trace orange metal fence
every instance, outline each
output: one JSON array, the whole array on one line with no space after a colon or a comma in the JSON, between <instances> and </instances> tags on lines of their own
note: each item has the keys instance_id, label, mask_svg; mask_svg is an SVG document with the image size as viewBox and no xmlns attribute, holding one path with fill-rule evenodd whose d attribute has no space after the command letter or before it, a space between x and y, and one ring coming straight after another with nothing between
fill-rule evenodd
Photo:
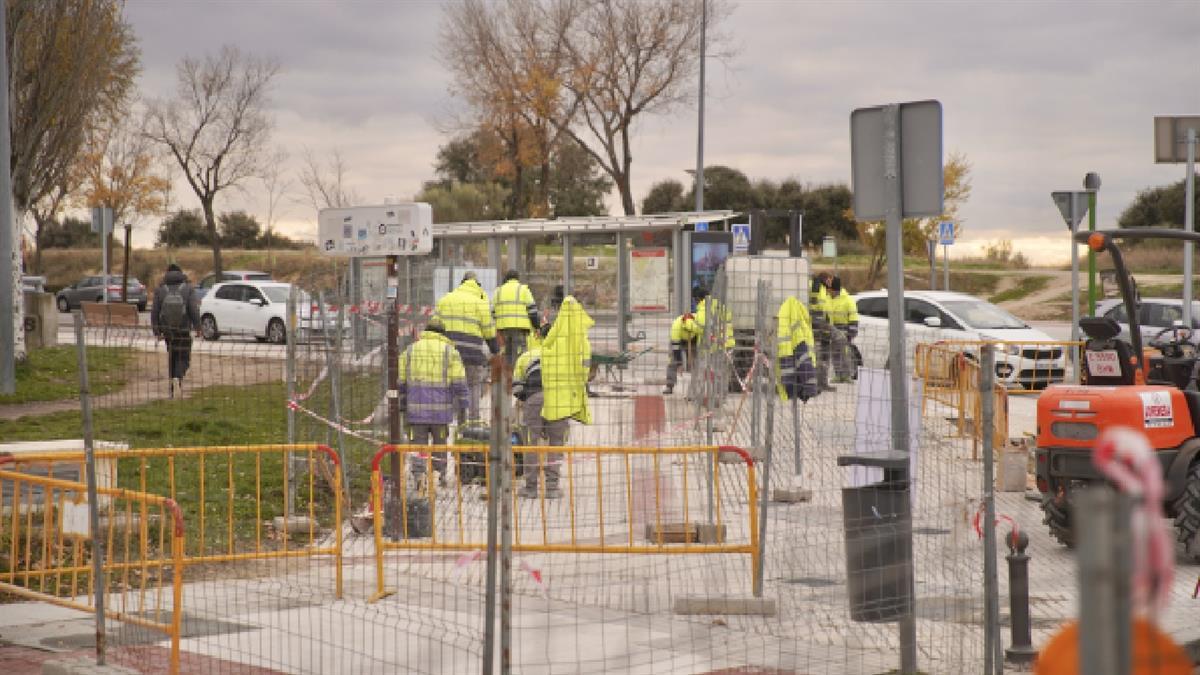
<instances>
[{"instance_id":1,"label":"orange metal fence","mask_svg":"<svg viewBox=\"0 0 1200 675\"><path fill-rule=\"evenodd\" d=\"M123 449L96 449L97 485L165 495L178 504L188 523L182 553L185 564L271 558L328 555L334 557L336 596L342 597L342 516L344 500L340 459L329 446L318 444L269 444L261 445ZM39 471L51 476L72 475L83 481L84 454L80 451L24 453L11 458L16 471ZM310 470L295 478L289 456L304 458Z\"/></svg>"},{"instance_id":2,"label":"orange metal fence","mask_svg":"<svg viewBox=\"0 0 1200 675\"><path fill-rule=\"evenodd\" d=\"M85 483L32 475L16 471L0 470L0 492L3 508L0 520L0 592L93 613L93 541L88 513L87 488ZM179 672L183 577L184 521L182 511L172 499L137 491L99 486L100 529L97 535L102 543L106 617L164 634L170 641L169 672Z\"/></svg>"},{"instance_id":3,"label":"orange metal fence","mask_svg":"<svg viewBox=\"0 0 1200 675\"><path fill-rule=\"evenodd\" d=\"M513 490L512 550L520 552L659 554L748 554L752 585L759 555L757 491L754 462L744 449L728 446L640 447L520 446L512 450L535 458L543 487L534 498L521 497ZM423 463L426 476L432 476L431 446L387 445L376 454L371 468L377 581L375 599L389 595L384 579L385 551L414 550L486 550L486 485L465 485L460 481L425 480L418 486L405 479L396 487L385 483L381 460L395 453L404 460L405 474L411 474L412 462ZM474 462L483 464L483 475L491 475L486 446L437 446L451 455L456 472ZM545 470L553 461L559 465L561 498L548 498L545 489ZM741 458L744 471L722 469L721 453ZM385 537L385 513L391 509L397 522ZM739 507L748 504L744 517Z\"/></svg>"}]
</instances>

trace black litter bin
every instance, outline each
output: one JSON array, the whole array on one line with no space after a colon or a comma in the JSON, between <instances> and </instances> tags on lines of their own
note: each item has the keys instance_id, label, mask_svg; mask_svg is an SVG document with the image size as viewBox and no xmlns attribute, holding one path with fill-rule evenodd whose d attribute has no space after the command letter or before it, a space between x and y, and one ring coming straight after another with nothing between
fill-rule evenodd
<instances>
[{"instance_id":1,"label":"black litter bin","mask_svg":"<svg viewBox=\"0 0 1200 675\"><path fill-rule=\"evenodd\" d=\"M910 483L908 479L908 457L905 453L885 452L840 456L837 462L841 466L862 466L883 468L884 481L861 487L843 488L842 497L844 520L847 587L851 619L862 622L891 622L912 614L912 567L911 506Z\"/></svg>"}]
</instances>

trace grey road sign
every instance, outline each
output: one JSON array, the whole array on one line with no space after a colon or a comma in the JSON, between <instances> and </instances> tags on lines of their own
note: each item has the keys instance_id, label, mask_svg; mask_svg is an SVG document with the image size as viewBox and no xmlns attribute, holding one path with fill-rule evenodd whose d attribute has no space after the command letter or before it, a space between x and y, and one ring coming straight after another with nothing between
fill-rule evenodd
<instances>
[{"instance_id":1,"label":"grey road sign","mask_svg":"<svg viewBox=\"0 0 1200 675\"><path fill-rule=\"evenodd\" d=\"M939 101L919 101L899 104L899 137L896 149L899 155L898 169L903 176L902 189L902 217L936 217L943 213L942 110ZM880 151L884 146L884 106L853 110L851 117L851 137L853 206L856 218L865 221L884 219L888 203L886 181L894 177L885 174L885 159Z\"/></svg>"},{"instance_id":2,"label":"grey road sign","mask_svg":"<svg viewBox=\"0 0 1200 675\"><path fill-rule=\"evenodd\" d=\"M92 218L91 229L92 233L111 233L113 226L113 212L111 208L107 207L93 207L91 213Z\"/></svg>"},{"instance_id":3,"label":"grey road sign","mask_svg":"<svg viewBox=\"0 0 1200 675\"><path fill-rule=\"evenodd\" d=\"M396 255L423 255L432 251L432 207L425 203L402 203L373 206L321 209L318 214L318 244L320 252L327 256L342 257Z\"/></svg>"},{"instance_id":4,"label":"grey road sign","mask_svg":"<svg viewBox=\"0 0 1200 675\"><path fill-rule=\"evenodd\" d=\"M1051 196L1069 229L1074 232L1076 228L1088 211L1088 191L1055 191Z\"/></svg>"},{"instance_id":5,"label":"grey road sign","mask_svg":"<svg viewBox=\"0 0 1200 675\"><path fill-rule=\"evenodd\" d=\"M1197 136L1200 136L1200 116L1155 116L1154 124L1155 163L1183 163L1187 161L1187 154L1188 144L1187 139L1189 130L1194 130Z\"/></svg>"}]
</instances>

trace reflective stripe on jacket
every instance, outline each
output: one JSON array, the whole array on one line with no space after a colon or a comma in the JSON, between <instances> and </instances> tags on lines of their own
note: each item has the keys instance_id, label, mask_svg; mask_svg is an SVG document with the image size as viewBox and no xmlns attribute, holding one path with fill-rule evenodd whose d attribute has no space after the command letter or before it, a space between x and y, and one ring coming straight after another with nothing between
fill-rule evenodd
<instances>
[{"instance_id":1,"label":"reflective stripe on jacket","mask_svg":"<svg viewBox=\"0 0 1200 675\"><path fill-rule=\"evenodd\" d=\"M456 410L467 410L469 393L466 381L464 364L450 339L438 333L425 331L418 340L407 348L399 358L398 393L409 424L445 425L453 421Z\"/></svg>"},{"instance_id":2,"label":"reflective stripe on jacket","mask_svg":"<svg viewBox=\"0 0 1200 675\"><path fill-rule=\"evenodd\" d=\"M474 279L467 279L457 288L439 299L436 305L437 316L442 320L448 338L453 341L466 365L484 365L487 360L484 345L484 341L495 337L495 328L489 303L483 290Z\"/></svg>"},{"instance_id":3,"label":"reflective stripe on jacket","mask_svg":"<svg viewBox=\"0 0 1200 675\"><path fill-rule=\"evenodd\" d=\"M828 304L828 312L830 323L840 327L847 326L852 324L857 325L858 321L858 315L855 301L845 289L842 289L838 295L830 300Z\"/></svg>"},{"instance_id":4,"label":"reflective stripe on jacket","mask_svg":"<svg viewBox=\"0 0 1200 675\"><path fill-rule=\"evenodd\" d=\"M530 319L531 310L536 311L536 304L529 287L512 278L496 289L493 298L493 310L495 318L495 325L497 329L517 329L530 330L534 327Z\"/></svg>"},{"instance_id":5,"label":"reflective stripe on jacket","mask_svg":"<svg viewBox=\"0 0 1200 675\"><path fill-rule=\"evenodd\" d=\"M586 387L590 368L591 350L588 332L595 323L575 298L569 295L564 298L563 303L551 329L545 339L541 351L543 399L542 418L549 421L570 418L588 424L591 420Z\"/></svg>"}]
</instances>

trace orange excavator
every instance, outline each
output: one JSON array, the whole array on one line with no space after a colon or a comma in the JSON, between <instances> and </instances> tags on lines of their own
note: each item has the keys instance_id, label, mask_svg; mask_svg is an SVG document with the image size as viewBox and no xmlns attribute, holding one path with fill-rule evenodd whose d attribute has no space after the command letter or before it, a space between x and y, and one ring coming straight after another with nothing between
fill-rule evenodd
<instances>
[{"instance_id":1,"label":"orange excavator","mask_svg":"<svg viewBox=\"0 0 1200 675\"><path fill-rule=\"evenodd\" d=\"M1072 496L1079 488L1104 481L1091 460L1096 439L1110 426L1124 426L1146 433L1162 468L1166 489L1163 509L1174 521L1177 538L1189 558L1200 561L1200 437L1200 391L1197 350L1190 339L1192 328L1180 325L1163 329L1144 347L1138 322L1137 296L1117 241L1160 239L1200 242L1200 234L1170 229L1149 228L1080 232L1075 239L1098 253L1109 252L1129 321L1129 342L1119 339L1121 328L1111 317L1087 317L1080 320L1080 329L1087 337L1080 361L1080 385L1050 385L1040 396L1037 408L1036 476L1046 525L1054 538L1064 545L1073 546L1072 517Z\"/></svg>"}]
</instances>

